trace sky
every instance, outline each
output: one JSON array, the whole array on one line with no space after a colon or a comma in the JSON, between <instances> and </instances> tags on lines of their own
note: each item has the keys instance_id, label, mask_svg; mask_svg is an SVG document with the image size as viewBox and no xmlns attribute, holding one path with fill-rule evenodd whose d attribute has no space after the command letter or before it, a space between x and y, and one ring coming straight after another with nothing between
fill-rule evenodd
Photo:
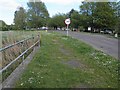
<instances>
[{"instance_id":1,"label":"sky","mask_svg":"<svg viewBox=\"0 0 120 90\"><path fill-rule=\"evenodd\" d=\"M71 9L75 9L75 10L79 11L79 7L81 3L83 0L42 0L40 1L44 2L50 15L50 17L51 17L56 14L61 13L66 13L70 11ZM28 0L1 0L0 3L0 20L6 21L4 22L9 25L12 24L13 24L14 14L15 11L21 6L25 8L26 10L27 8L27 4Z\"/></svg>"},{"instance_id":2,"label":"sky","mask_svg":"<svg viewBox=\"0 0 120 90\"><path fill-rule=\"evenodd\" d=\"M56 14L61 13L68 13L71 9L75 9L75 10L79 11L79 6L82 4L80 3L84 0L42 0L40 1L44 2L50 15L50 17L51 17ZM27 2L30 0L1 0L0 3L0 20L6 21L4 22L9 25L12 24L13 24L14 14L14 13L18 8L22 6L23 7L26 9L27 9ZM92 0L86 0L89 1L94 1ZM113 0L115 1L117 0Z\"/></svg>"}]
</instances>

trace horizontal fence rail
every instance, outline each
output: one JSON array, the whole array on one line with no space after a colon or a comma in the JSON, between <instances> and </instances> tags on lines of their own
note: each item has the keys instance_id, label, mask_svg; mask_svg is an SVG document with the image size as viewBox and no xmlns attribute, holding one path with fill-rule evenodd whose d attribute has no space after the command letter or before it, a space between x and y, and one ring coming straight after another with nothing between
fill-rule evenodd
<instances>
[{"instance_id":1,"label":"horizontal fence rail","mask_svg":"<svg viewBox=\"0 0 120 90\"><path fill-rule=\"evenodd\" d=\"M20 58L25 56L23 55L26 54L30 49L34 48L35 45L36 47L37 43L39 47L40 45L40 35L36 36L38 37L38 40L27 49L23 52L16 58L13 60L3 68L0 70L0 74L4 71L9 67L16 61ZM16 45L23 43L28 40L29 40L33 38L33 39L36 38L32 36L32 37L22 40L13 44L12 44L0 49L0 52L6 51L5 50L10 48ZM23 59L24 59L25 58L23 58Z\"/></svg>"},{"instance_id":2,"label":"horizontal fence rail","mask_svg":"<svg viewBox=\"0 0 120 90\"><path fill-rule=\"evenodd\" d=\"M28 38L24 40L22 40L13 44L12 44L0 49L0 52L12 47L18 44L23 43L23 42L33 38L35 37L31 37L29 38Z\"/></svg>"},{"instance_id":3,"label":"horizontal fence rail","mask_svg":"<svg viewBox=\"0 0 120 90\"><path fill-rule=\"evenodd\" d=\"M14 60L11 62L5 67L1 70L0 69L0 73L2 73L4 71L12 64L25 54L26 52L32 48L37 44L39 43L39 39L37 42L30 47L20 55Z\"/></svg>"}]
</instances>

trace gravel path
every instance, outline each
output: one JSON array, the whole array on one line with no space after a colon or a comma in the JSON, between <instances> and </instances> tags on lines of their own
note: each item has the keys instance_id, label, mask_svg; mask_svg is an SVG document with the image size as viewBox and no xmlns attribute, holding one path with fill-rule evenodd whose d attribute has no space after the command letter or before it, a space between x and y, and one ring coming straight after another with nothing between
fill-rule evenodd
<instances>
[{"instance_id":1,"label":"gravel path","mask_svg":"<svg viewBox=\"0 0 120 90\"><path fill-rule=\"evenodd\" d=\"M2 84L2 88L14 88L14 86L16 82L20 77L26 68L27 66L33 58L36 53L39 49L39 47L35 47L33 52L19 65L11 74Z\"/></svg>"},{"instance_id":2,"label":"gravel path","mask_svg":"<svg viewBox=\"0 0 120 90\"><path fill-rule=\"evenodd\" d=\"M117 60L118 58L118 39L112 38L107 37L107 36L95 34L85 33L77 32L73 32L69 31L69 36L71 36L84 42L94 47L95 49L100 50L109 55L116 58ZM61 33L63 34L66 34L66 32L64 31L56 31Z\"/></svg>"}]
</instances>

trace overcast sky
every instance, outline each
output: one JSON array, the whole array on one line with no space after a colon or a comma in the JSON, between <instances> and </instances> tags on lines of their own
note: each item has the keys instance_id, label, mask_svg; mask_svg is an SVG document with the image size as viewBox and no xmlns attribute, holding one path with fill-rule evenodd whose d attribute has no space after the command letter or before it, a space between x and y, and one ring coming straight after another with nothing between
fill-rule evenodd
<instances>
[{"instance_id":1,"label":"overcast sky","mask_svg":"<svg viewBox=\"0 0 120 90\"><path fill-rule=\"evenodd\" d=\"M79 10L79 7L81 3L81 1L84 1L82 0L42 0L40 1L44 2L50 15L51 16L52 16L58 13L65 13L69 12L72 8L76 10ZM18 7L23 6L25 8L27 8L27 4L28 0L1 0L0 3L0 20L6 21L4 22L9 25L13 23L14 16L14 12L16 11Z\"/></svg>"},{"instance_id":2,"label":"overcast sky","mask_svg":"<svg viewBox=\"0 0 120 90\"><path fill-rule=\"evenodd\" d=\"M80 3L84 0L42 0L40 1L44 2L50 15L51 16L52 16L58 13L65 13L69 12L72 8L79 11L79 6L82 4ZM17 8L21 6L25 8L25 9L27 8L27 4L28 0L1 0L0 3L0 20L6 21L4 22L9 25L13 23L14 16L14 12L18 9ZM93 0L89 0L91 1Z\"/></svg>"}]
</instances>

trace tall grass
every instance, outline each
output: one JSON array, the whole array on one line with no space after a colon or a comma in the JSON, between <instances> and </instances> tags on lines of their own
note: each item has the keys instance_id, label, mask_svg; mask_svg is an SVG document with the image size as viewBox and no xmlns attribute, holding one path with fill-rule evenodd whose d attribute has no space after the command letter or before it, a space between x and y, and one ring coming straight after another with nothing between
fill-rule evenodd
<instances>
[{"instance_id":1,"label":"tall grass","mask_svg":"<svg viewBox=\"0 0 120 90\"><path fill-rule=\"evenodd\" d=\"M3 48L7 46L15 43L22 40L32 37L35 37L30 39L26 41L24 41L24 42L14 46L5 50L1 52L2 58L1 62L2 61L0 64L2 67L3 68L7 65L13 60L16 58L23 52L37 41L38 39L37 34L38 36L38 32L34 31L6 31L2 32L2 46ZM3 81L18 65L22 62L22 58L20 58L19 61L16 62L10 66L7 70L2 73L3 75ZM25 55L25 56L29 55L31 53L32 49Z\"/></svg>"}]
</instances>

